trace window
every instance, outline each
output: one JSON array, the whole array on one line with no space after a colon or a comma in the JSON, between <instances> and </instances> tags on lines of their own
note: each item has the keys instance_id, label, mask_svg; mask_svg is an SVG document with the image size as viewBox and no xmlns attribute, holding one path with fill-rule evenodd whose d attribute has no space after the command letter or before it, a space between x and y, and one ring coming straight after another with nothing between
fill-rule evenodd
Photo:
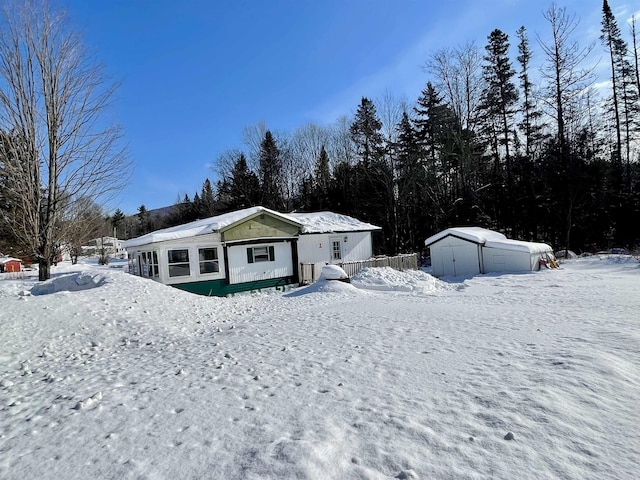
<instances>
[{"instance_id":1,"label":"window","mask_svg":"<svg viewBox=\"0 0 640 480\"><path fill-rule=\"evenodd\" d=\"M188 276L190 275L189 257L189 253L187 249L182 249L180 250L169 250L168 255L169 277Z\"/></svg>"},{"instance_id":2,"label":"window","mask_svg":"<svg viewBox=\"0 0 640 480\"><path fill-rule=\"evenodd\" d=\"M251 247L247 248L247 259L248 263L270 262L275 260L275 252L274 246L264 246L262 247Z\"/></svg>"},{"instance_id":3,"label":"window","mask_svg":"<svg viewBox=\"0 0 640 480\"><path fill-rule=\"evenodd\" d=\"M341 243L340 239L334 239L331 241L332 249L332 259L335 260L340 260L342 259L341 248Z\"/></svg>"},{"instance_id":4,"label":"window","mask_svg":"<svg viewBox=\"0 0 640 480\"><path fill-rule=\"evenodd\" d=\"M146 271L145 276L152 278L156 278L159 276L158 257L157 250L152 252L146 252L146 257L144 261L146 265Z\"/></svg>"},{"instance_id":5,"label":"window","mask_svg":"<svg viewBox=\"0 0 640 480\"><path fill-rule=\"evenodd\" d=\"M199 248L199 268L200 274L219 273L218 248Z\"/></svg>"}]
</instances>

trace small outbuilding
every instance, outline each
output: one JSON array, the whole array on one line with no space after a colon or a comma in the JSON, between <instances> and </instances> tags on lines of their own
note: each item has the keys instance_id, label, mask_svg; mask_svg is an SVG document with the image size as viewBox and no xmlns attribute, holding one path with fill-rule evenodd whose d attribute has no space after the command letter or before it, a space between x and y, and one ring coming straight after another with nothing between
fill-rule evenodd
<instances>
[{"instance_id":1,"label":"small outbuilding","mask_svg":"<svg viewBox=\"0 0 640 480\"><path fill-rule=\"evenodd\" d=\"M433 275L438 277L447 276L470 276L480 274L496 272L511 272L534 271L539 270L542 265L555 265L555 259L552 248L544 243L529 242L509 239L501 233L478 227L458 227L447 229L426 239L425 244L430 250Z\"/></svg>"},{"instance_id":2,"label":"small outbuilding","mask_svg":"<svg viewBox=\"0 0 640 480\"><path fill-rule=\"evenodd\" d=\"M0 272L20 272L22 269L22 260L10 257L0 257Z\"/></svg>"}]
</instances>

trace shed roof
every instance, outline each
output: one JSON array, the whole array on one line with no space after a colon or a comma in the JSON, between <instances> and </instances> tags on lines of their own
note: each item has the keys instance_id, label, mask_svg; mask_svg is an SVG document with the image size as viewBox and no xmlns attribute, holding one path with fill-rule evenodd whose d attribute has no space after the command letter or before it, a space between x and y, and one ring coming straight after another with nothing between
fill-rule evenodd
<instances>
[{"instance_id":1,"label":"shed roof","mask_svg":"<svg viewBox=\"0 0 640 480\"><path fill-rule=\"evenodd\" d=\"M198 220L185 224L158 230L136 238L123 242L123 247L128 248L165 241L187 238L221 231L230 226L260 213L265 212L289 222L302 226L297 220L291 217L260 206L256 206L204 219Z\"/></svg>"},{"instance_id":2,"label":"shed roof","mask_svg":"<svg viewBox=\"0 0 640 480\"><path fill-rule=\"evenodd\" d=\"M303 229L302 233L336 233L382 230L380 227L364 222L352 217L327 211L322 212L304 213L289 213L288 216L293 218L303 225Z\"/></svg>"},{"instance_id":3,"label":"shed roof","mask_svg":"<svg viewBox=\"0 0 640 480\"><path fill-rule=\"evenodd\" d=\"M4 264L8 263L12 261L19 262L20 262L21 264L22 260L11 257L0 257L0 264Z\"/></svg>"},{"instance_id":4,"label":"shed roof","mask_svg":"<svg viewBox=\"0 0 640 480\"><path fill-rule=\"evenodd\" d=\"M479 227L454 227L442 231L430 237L425 240L425 245L429 246L448 236L454 236L475 243L482 245L488 248L493 248L507 250L522 251L532 253L552 252L552 248L548 245L544 243L530 242L508 239L504 234Z\"/></svg>"}]
</instances>

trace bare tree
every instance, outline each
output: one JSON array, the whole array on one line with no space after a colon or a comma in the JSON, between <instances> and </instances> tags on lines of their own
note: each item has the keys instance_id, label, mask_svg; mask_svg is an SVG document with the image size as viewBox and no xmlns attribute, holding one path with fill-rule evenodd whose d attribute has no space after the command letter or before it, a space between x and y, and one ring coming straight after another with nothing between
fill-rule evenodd
<instances>
[{"instance_id":1,"label":"bare tree","mask_svg":"<svg viewBox=\"0 0 640 480\"><path fill-rule=\"evenodd\" d=\"M84 48L80 37L70 29L64 12L54 12L45 1L34 0L5 6L0 31L0 129L4 130L5 151L4 166L7 174L13 215L2 214L4 222L39 263L39 280L46 280L50 275L50 266L65 235L61 220L65 209L73 208L77 201L87 198L103 202L122 188L122 174L128 170L124 150L119 144L121 128L105 124L104 114L113 97L116 87L105 75L102 65L94 63Z\"/></svg>"},{"instance_id":2,"label":"bare tree","mask_svg":"<svg viewBox=\"0 0 640 480\"><path fill-rule=\"evenodd\" d=\"M382 123L382 133L387 146L396 142L398 134L397 126L401 122L404 113L410 110L409 102L402 96L397 96L389 90L385 90L381 97L376 99L375 103Z\"/></svg>"},{"instance_id":3,"label":"bare tree","mask_svg":"<svg viewBox=\"0 0 640 480\"><path fill-rule=\"evenodd\" d=\"M249 166L253 171L257 171L259 167L259 161L261 145L266 133L269 129L265 121L260 121L255 124L245 126L242 131L241 135L242 141L248 150L248 160Z\"/></svg>"},{"instance_id":4,"label":"bare tree","mask_svg":"<svg viewBox=\"0 0 640 480\"><path fill-rule=\"evenodd\" d=\"M472 42L454 49L442 49L432 54L426 65L426 70L435 76L434 82L438 91L443 93L445 102L455 113L463 129L473 130L476 124L483 86L482 71L482 55L479 48Z\"/></svg>"},{"instance_id":5,"label":"bare tree","mask_svg":"<svg viewBox=\"0 0 640 480\"><path fill-rule=\"evenodd\" d=\"M331 131L329 144L327 148L331 164L332 170L338 164L343 162L351 166L355 164L357 157L355 146L351 137L350 128L353 121L353 116L340 116L331 126L329 131Z\"/></svg>"},{"instance_id":6,"label":"bare tree","mask_svg":"<svg viewBox=\"0 0 640 480\"><path fill-rule=\"evenodd\" d=\"M550 25L552 38L550 42L546 43L538 36L538 41L547 60L541 69L541 73L548 83L543 95L543 101L551 110L557 125L557 136L561 152L565 149L567 137L566 126L566 112L571 102L576 101L578 96L585 91L592 81L592 70L581 66L594 48L593 44L583 48L572 37L579 23L574 15L569 15L564 8L559 8L556 4L552 4L544 13L544 17Z\"/></svg>"},{"instance_id":7,"label":"bare tree","mask_svg":"<svg viewBox=\"0 0 640 480\"><path fill-rule=\"evenodd\" d=\"M88 241L100 237L109 236L110 233L102 208L87 197L78 199L71 207L66 209L60 223L63 227L65 231L65 242L71 256L72 263L77 263L78 256L82 255L82 247L88 244Z\"/></svg>"}]
</instances>

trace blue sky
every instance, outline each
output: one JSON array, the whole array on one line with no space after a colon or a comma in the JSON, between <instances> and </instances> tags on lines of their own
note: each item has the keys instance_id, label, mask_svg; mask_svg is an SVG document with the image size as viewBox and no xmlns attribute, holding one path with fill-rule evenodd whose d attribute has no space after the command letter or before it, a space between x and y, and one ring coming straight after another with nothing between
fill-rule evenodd
<instances>
[{"instance_id":1,"label":"blue sky","mask_svg":"<svg viewBox=\"0 0 640 480\"><path fill-rule=\"evenodd\" d=\"M387 91L414 102L429 78L423 67L430 53L445 47L454 47L473 41L483 47L490 32L497 27L509 35L515 49L515 31L524 24L536 51L535 34L547 35L549 28L541 13L552 3L518 0L419 1L415 0L175 0L68 0L66 4L73 25L84 32L85 43L104 64L110 77L121 82L113 112L114 119L124 127L126 144L135 169L130 182L111 206L131 215L142 203L149 209L173 204L176 198L199 191L205 178L218 180L211 166L225 150L243 147L241 139L242 128L263 121L273 131L290 131L309 122L325 125L333 122L341 115L354 113L363 95L376 100ZM598 39L602 4L601 0L570 0L556 3L580 19L579 41L587 43ZM608 0L615 14L620 12L619 22L631 14L628 1Z\"/></svg>"}]
</instances>

